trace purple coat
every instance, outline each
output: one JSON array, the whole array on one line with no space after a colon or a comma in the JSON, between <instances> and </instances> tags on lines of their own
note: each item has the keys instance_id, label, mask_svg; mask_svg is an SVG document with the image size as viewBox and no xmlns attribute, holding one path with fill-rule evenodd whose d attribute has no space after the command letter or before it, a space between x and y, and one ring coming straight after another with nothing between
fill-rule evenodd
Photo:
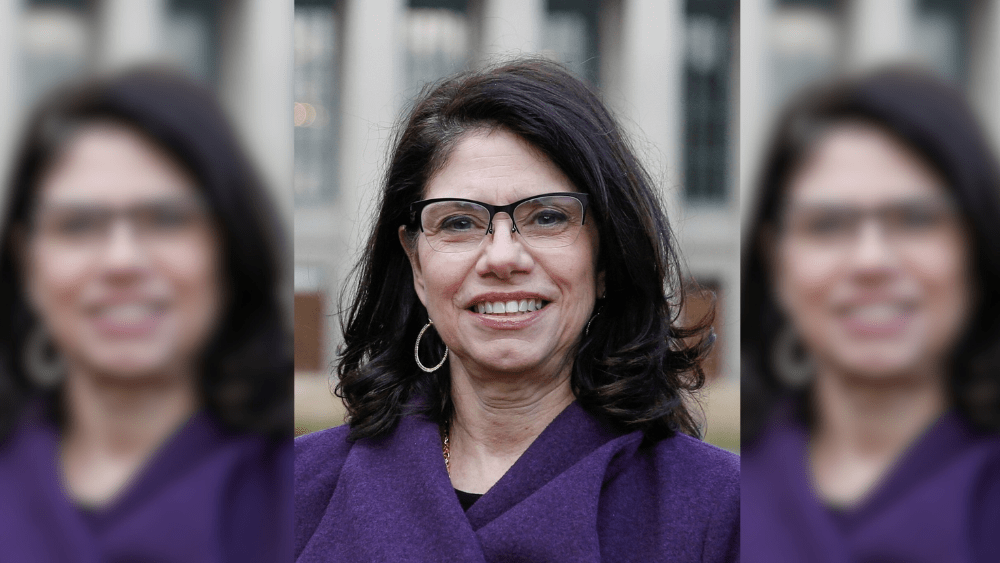
<instances>
[{"instance_id":1,"label":"purple coat","mask_svg":"<svg viewBox=\"0 0 1000 563\"><path fill-rule=\"evenodd\" d=\"M819 563L877 562L939 563L962 562L1000 563L1000 436L974 432L956 413L948 413L920 438L856 507L837 511L824 506L811 489L807 469L807 432L803 426L784 416L784 422L772 424L751 448L744 449L742 461L742 552L744 563L814 562Z\"/></svg>"},{"instance_id":2,"label":"purple coat","mask_svg":"<svg viewBox=\"0 0 1000 563\"><path fill-rule=\"evenodd\" d=\"M189 563L244 562L274 563L291 561L292 513L292 439L277 443L259 437L229 434L221 429L206 413L196 415L158 450L140 472L108 506L95 510L82 510L67 498L57 469L58 435L53 427L38 420L23 424L0 448L0 561L23 563L109 563L124 562Z\"/></svg>"},{"instance_id":3,"label":"purple coat","mask_svg":"<svg viewBox=\"0 0 1000 563\"><path fill-rule=\"evenodd\" d=\"M379 562L580 562L737 561L739 557L739 457L681 434L652 445L643 444L642 432L617 433L574 402L558 415L509 471L464 514L445 469L437 424L420 416L404 417L392 433L382 438L347 442L347 427L338 427L296 439L296 560L301 563L322 561Z\"/></svg>"}]
</instances>

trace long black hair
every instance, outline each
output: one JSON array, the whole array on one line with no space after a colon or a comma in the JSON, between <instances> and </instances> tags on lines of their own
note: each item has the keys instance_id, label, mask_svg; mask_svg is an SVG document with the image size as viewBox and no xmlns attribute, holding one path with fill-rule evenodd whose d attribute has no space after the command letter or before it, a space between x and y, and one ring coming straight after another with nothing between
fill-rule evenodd
<instances>
[{"instance_id":1,"label":"long black hair","mask_svg":"<svg viewBox=\"0 0 1000 563\"><path fill-rule=\"evenodd\" d=\"M411 404L417 403L425 414L442 423L453 414L447 365L429 375L416 369L413 344L428 317L414 290L412 270L397 233L403 224L412 238L418 233L408 216L408 205L421 199L427 180L445 163L457 141L472 130L500 128L517 135L545 155L583 192L589 194L588 220L594 220L599 232L599 270L605 271L606 293L601 310L576 350L571 379L572 390L582 407L626 429L641 429L653 440L678 431L699 436L699 428L685 400L705 382L700 364L712 341L709 317L692 328L683 328L677 319L684 296L674 239L651 179L635 155L619 126L594 91L556 64L542 60L521 60L501 66L459 74L423 92L399 128L366 252L353 271L353 285L347 287L343 298L349 301L341 321L345 343L339 359L337 393L345 400L353 439L378 436L390 431ZM427 357L441 357L445 347L438 337L424 338L432 343Z\"/></svg>"},{"instance_id":2,"label":"long black hair","mask_svg":"<svg viewBox=\"0 0 1000 563\"><path fill-rule=\"evenodd\" d=\"M769 273L767 232L775 232L790 179L830 127L843 122L861 121L878 127L918 154L945 179L971 235L971 253L977 290L974 314L950 359L950 394L954 405L969 421L981 427L1000 430L1000 293L995 289L1000 286L1000 176L992 149L960 91L922 71L904 67L888 67L862 76L843 78L809 88L788 106L779 121L762 169L757 202L743 246L741 304L741 423L743 444L751 445L779 401L800 393L783 384L775 374L771 353L780 330L787 322L776 303Z\"/></svg>"},{"instance_id":3,"label":"long black hair","mask_svg":"<svg viewBox=\"0 0 1000 563\"><path fill-rule=\"evenodd\" d=\"M89 123L109 121L126 125L163 149L191 172L204 196L222 239L223 274L228 305L202 357L199 387L202 402L217 420L235 430L253 430L277 436L291 436L293 363L291 344L278 293L280 271L278 255L284 245L281 225L261 181L210 91L169 70L154 68L138 68L117 75L70 84L53 93L37 107L29 121L19 152L15 155L0 234L0 441L9 435L26 402L42 393L25 373L23 357L27 336L39 321L29 307L18 266L15 232L26 227L36 202L38 182L73 137L74 130Z\"/></svg>"}]
</instances>

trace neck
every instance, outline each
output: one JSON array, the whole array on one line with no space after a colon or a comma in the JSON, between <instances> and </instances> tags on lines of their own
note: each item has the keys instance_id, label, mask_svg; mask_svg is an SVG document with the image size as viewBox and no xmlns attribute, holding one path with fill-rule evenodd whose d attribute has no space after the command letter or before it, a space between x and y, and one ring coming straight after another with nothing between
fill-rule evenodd
<instances>
[{"instance_id":1,"label":"neck","mask_svg":"<svg viewBox=\"0 0 1000 563\"><path fill-rule=\"evenodd\" d=\"M78 369L71 369L65 386L67 418L62 444L62 462L71 496L84 503L99 504L108 500L160 445L182 425L197 410L197 400L194 374L173 374L169 377L130 380L120 377L108 377Z\"/></svg>"},{"instance_id":2,"label":"neck","mask_svg":"<svg viewBox=\"0 0 1000 563\"><path fill-rule=\"evenodd\" d=\"M816 379L815 398L817 421L811 445L811 459L817 486L822 496L832 503L848 504L857 500L867 492L892 464L947 408L944 370L939 370L916 377L901 377L889 379L850 376L821 368Z\"/></svg>"},{"instance_id":3,"label":"neck","mask_svg":"<svg viewBox=\"0 0 1000 563\"><path fill-rule=\"evenodd\" d=\"M455 414L450 426L451 478L455 488L472 493L484 493L509 469L552 420L574 400L570 385L570 371L568 367L550 377L530 377L507 374L478 377L465 371L459 362L452 364L452 397L455 408Z\"/></svg>"}]
</instances>

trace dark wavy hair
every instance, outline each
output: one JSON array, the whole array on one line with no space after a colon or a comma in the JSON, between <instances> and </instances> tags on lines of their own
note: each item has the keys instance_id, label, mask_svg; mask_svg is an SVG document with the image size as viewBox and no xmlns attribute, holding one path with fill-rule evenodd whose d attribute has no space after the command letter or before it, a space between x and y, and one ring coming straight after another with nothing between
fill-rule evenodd
<instances>
[{"instance_id":1,"label":"dark wavy hair","mask_svg":"<svg viewBox=\"0 0 1000 563\"><path fill-rule=\"evenodd\" d=\"M260 432L278 437L291 435L293 366L291 340L277 291L280 277L279 250L285 248L281 225L261 181L210 91L169 70L149 67L63 86L39 105L29 121L19 152L15 157L4 209L5 214L0 235L0 441L9 435L26 403L42 394L23 370L26 338L38 321L27 303L18 270L16 232L27 228L36 202L38 182L81 126L96 122L121 123L152 141L186 167L198 182L222 239L223 272L228 305L202 356L199 389L202 403L217 420L234 430Z\"/></svg>"},{"instance_id":2,"label":"dark wavy hair","mask_svg":"<svg viewBox=\"0 0 1000 563\"><path fill-rule=\"evenodd\" d=\"M648 439L659 439L678 431L698 437L700 430L686 402L690 393L705 382L700 362L713 342L709 317L686 329L677 322L684 294L674 239L651 179L635 155L621 129L594 91L559 66L545 60L522 60L478 71L462 73L424 91L400 125L366 252L352 272L352 283L341 297L350 301L341 320L345 342L339 359L337 392L347 406L352 439L380 436L391 430L411 405L440 423L453 415L447 366L428 375L415 367L412 345L429 316L414 291L412 269L399 239L399 227L406 224L410 238L419 233L408 217L409 204L421 199L428 179L444 165L457 142L470 131L499 128L515 134L545 155L589 198L588 221L592 216L600 235L599 268L604 270L607 291L601 311L576 349L570 384L579 403L589 411L627 430L642 429ZM427 357L441 357L445 347L438 337L425 338Z\"/></svg>"},{"instance_id":3,"label":"dark wavy hair","mask_svg":"<svg viewBox=\"0 0 1000 563\"><path fill-rule=\"evenodd\" d=\"M872 73L821 84L806 90L787 107L780 119L761 170L758 195L751 225L744 239L741 288L741 423L743 444L751 445L779 403L792 400L800 405L807 421L810 415L806 391L789 389L775 374L771 353L780 330L788 323L778 306L770 283L768 233L776 232L789 180L830 127L845 122L864 122L878 127L918 154L945 179L971 235L976 291L974 313L950 359L950 392L952 403L973 425L1000 431L1000 293L995 289L1000 286L1000 175L992 149L960 91L930 75L908 67L887 67Z\"/></svg>"}]
</instances>

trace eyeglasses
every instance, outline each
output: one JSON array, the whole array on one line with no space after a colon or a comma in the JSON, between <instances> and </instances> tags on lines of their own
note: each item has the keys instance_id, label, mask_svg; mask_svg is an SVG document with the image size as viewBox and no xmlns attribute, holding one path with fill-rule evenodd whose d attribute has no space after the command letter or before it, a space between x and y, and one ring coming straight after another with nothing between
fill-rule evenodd
<instances>
[{"instance_id":1,"label":"eyeglasses","mask_svg":"<svg viewBox=\"0 0 1000 563\"><path fill-rule=\"evenodd\" d=\"M822 205L795 207L788 210L783 219L783 229L788 236L816 247L829 248L843 248L856 243L863 224L870 218L878 223L887 239L899 245L920 246L929 241L937 239L958 224L958 215L954 202L945 198L900 201L870 209L844 205Z\"/></svg>"},{"instance_id":2,"label":"eyeglasses","mask_svg":"<svg viewBox=\"0 0 1000 563\"><path fill-rule=\"evenodd\" d=\"M190 240L191 235L204 229L208 223L208 212L204 203L194 199L168 199L143 203L124 208L84 204L58 204L39 208L34 216L32 225L35 236L64 250L79 251L90 251L98 249L107 242L113 227L118 220L124 220L129 224L137 240L150 248L172 246Z\"/></svg>"},{"instance_id":3,"label":"eyeglasses","mask_svg":"<svg viewBox=\"0 0 1000 563\"><path fill-rule=\"evenodd\" d=\"M555 248L569 246L577 239L584 223L588 196L583 193L558 192L538 195L523 199L504 206L495 206L478 201L456 198L443 198L418 201L410 205L410 223L418 225L432 249L440 252L453 253L469 251L478 247L487 235L494 232L494 217L501 212L508 214L512 223L512 232L518 232L527 245L537 248Z\"/></svg>"}]
</instances>

